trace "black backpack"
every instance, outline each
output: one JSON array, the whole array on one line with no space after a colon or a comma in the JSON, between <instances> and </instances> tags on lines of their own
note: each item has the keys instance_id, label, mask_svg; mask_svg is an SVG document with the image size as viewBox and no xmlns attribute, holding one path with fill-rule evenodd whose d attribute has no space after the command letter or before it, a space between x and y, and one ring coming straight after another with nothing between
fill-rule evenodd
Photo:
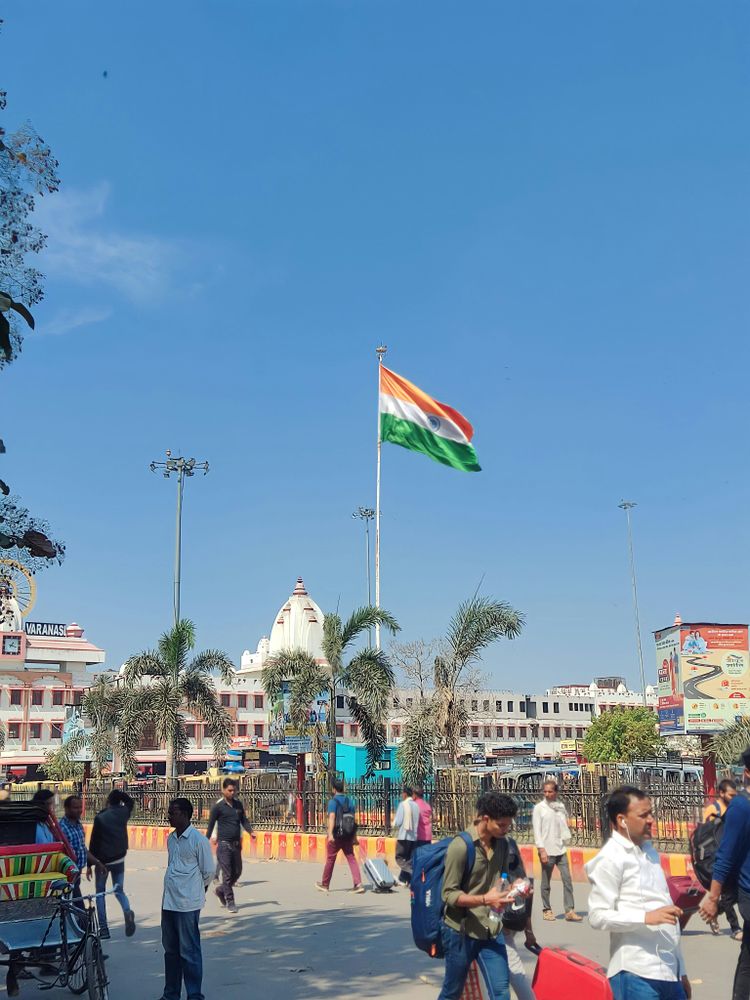
<instances>
[{"instance_id":1,"label":"black backpack","mask_svg":"<svg viewBox=\"0 0 750 1000\"><path fill-rule=\"evenodd\" d=\"M722 840L724 832L726 810L723 816L715 815L700 823L696 826L690 839L690 851L693 868L697 879L706 890L710 889L715 858ZM737 794L749 795L744 789Z\"/></svg>"},{"instance_id":2,"label":"black backpack","mask_svg":"<svg viewBox=\"0 0 750 1000\"><path fill-rule=\"evenodd\" d=\"M350 798L346 795L345 800L345 807L340 798L335 798L336 811L334 829L334 838L341 839L352 837L357 833L357 825L354 812L354 806Z\"/></svg>"}]
</instances>

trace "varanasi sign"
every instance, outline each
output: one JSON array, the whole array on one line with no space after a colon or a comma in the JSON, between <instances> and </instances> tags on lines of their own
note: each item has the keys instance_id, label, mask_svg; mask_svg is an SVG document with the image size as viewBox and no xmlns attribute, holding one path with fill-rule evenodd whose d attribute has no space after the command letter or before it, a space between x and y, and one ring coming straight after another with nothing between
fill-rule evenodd
<instances>
[{"instance_id":1,"label":"varanasi sign","mask_svg":"<svg viewBox=\"0 0 750 1000\"><path fill-rule=\"evenodd\" d=\"M63 623L51 623L26 621L24 627L27 636L50 637L54 637L65 638L67 625Z\"/></svg>"}]
</instances>

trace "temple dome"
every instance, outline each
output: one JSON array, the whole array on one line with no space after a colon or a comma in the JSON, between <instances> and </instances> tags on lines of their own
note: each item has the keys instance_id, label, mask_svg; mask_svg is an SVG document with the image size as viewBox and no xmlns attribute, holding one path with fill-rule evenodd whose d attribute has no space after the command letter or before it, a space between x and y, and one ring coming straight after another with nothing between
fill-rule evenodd
<instances>
[{"instance_id":1,"label":"temple dome","mask_svg":"<svg viewBox=\"0 0 750 1000\"><path fill-rule=\"evenodd\" d=\"M291 596L279 610L272 628L268 648L268 655L273 656L284 650L301 650L321 661L325 660L322 647L324 614L318 606L310 597L300 576Z\"/></svg>"}]
</instances>

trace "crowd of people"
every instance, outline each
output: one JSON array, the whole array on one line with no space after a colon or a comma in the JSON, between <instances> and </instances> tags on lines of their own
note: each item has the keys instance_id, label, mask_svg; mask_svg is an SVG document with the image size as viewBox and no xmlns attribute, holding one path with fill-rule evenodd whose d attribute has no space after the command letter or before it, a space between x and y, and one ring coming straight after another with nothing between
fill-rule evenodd
<instances>
[{"instance_id":1,"label":"crowd of people","mask_svg":"<svg viewBox=\"0 0 750 1000\"><path fill-rule=\"evenodd\" d=\"M648 793L632 785L610 792L605 806L610 828L604 846L585 867L590 886L587 917L592 928L610 933L610 957L607 975L614 1000L690 1000L691 990L680 940L681 909L673 903L658 851L652 846L653 808ZM510 834L518 808L511 795L489 790L478 798L475 816L462 835L452 839L445 852L441 893L444 907L439 937L446 968L439 1000L459 1000L472 963L478 962L494 1000L509 1000L511 987L518 1000L535 1000L515 939L521 934L528 949L539 951L529 904L521 923L504 922L512 885L526 876L522 853ZM242 872L241 832L254 836L233 779L226 778L204 834L192 825L193 806L187 798L177 796L169 805L170 832L161 910L165 981L161 1000L180 1000L183 984L189 1000L203 1000L199 917L212 881L220 904L236 914L234 888ZM66 797L59 822L54 816L54 793L41 789L33 799L47 812L50 822L37 824L38 843L66 840L83 876L95 879L100 936L110 937L104 894L109 880L122 910L126 937L136 933L136 918L124 891L129 822L134 800L116 788L94 820L88 846L81 821L82 801L76 794ZM750 1000L750 793L729 778L719 784L716 799L707 805L703 819L721 821L724 832L714 861L711 886L701 904L699 913L716 934L718 914L725 913L733 937L742 941L731 1000ZM555 780L549 779L533 812L533 835L541 870L542 919L556 919L550 899L550 877L557 867L563 886L564 920L579 924L567 856L570 823ZM327 807L327 853L319 890L328 892L337 857L342 852L351 872L353 893L365 892L357 857L356 802L346 794L343 781L334 779ZM393 823L399 884L408 886L413 878L415 851L432 843L432 811L420 787L405 787ZM743 756L745 786L750 784L750 747ZM741 931L735 905L745 922ZM80 878L73 893L81 898ZM215 860L210 840L217 840Z\"/></svg>"}]
</instances>

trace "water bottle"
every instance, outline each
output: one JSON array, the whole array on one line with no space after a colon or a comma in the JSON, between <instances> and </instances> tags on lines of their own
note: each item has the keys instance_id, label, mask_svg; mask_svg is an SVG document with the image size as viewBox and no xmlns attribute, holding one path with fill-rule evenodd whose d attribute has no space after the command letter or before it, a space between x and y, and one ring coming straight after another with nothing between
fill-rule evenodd
<instances>
[{"instance_id":1,"label":"water bottle","mask_svg":"<svg viewBox=\"0 0 750 1000\"><path fill-rule=\"evenodd\" d=\"M493 934L499 930L502 922L502 910L498 910L490 906L489 913L489 928ZM493 888L495 888L500 892L506 892L509 887L509 882L507 873L503 872Z\"/></svg>"}]
</instances>

